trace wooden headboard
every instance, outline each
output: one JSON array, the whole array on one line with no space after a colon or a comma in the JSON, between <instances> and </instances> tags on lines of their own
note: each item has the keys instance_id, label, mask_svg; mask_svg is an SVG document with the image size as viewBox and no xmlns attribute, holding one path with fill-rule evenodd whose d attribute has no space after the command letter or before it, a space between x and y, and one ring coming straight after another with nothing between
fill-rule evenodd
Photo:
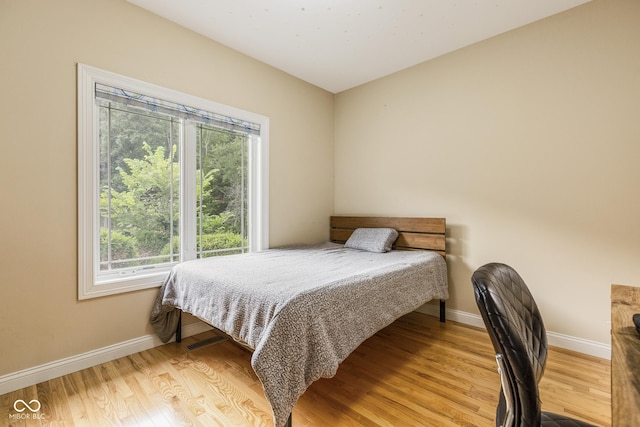
<instances>
[{"instance_id":1,"label":"wooden headboard","mask_svg":"<svg viewBox=\"0 0 640 427\"><path fill-rule=\"evenodd\" d=\"M330 216L330 240L337 243L344 243L356 228L375 228L384 227L393 228L398 231L399 235L392 249L405 250L424 250L433 251L446 256L446 218L376 217L346 216Z\"/></svg>"}]
</instances>

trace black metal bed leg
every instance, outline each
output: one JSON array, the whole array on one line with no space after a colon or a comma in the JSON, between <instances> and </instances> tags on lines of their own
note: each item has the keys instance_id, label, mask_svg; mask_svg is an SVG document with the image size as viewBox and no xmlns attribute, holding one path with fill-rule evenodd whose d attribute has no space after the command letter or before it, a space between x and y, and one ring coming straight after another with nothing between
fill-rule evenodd
<instances>
[{"instance_id":1,"label":"black metal bed leg","mask_svg":"<svg viewBox=\"0 0 640 427\"><path fill-rule=\"evenodd\" d=\"M445 300L440 299L440 322L444 323L446 320L446 305Z\"/></svg>"},{"instance_id":2,"label":"black metal bed leg","mask_svg":"<svg viewBox=\"0 0 640 427\"><path fill-rule=\"evenodd\" d=\"M175 337L176 337L175 341L178 343L180 343L182 339L182 312L180 311Z\"/></svg>"},{"instance_id":3,"label":"black metal bed leg","mask_svg":"<svg viewBox=\"0 0 640 427\"><path fill-rule=\"evenodd\" d=\"M292 414L290 414L287 421L285 425L285 427L292 427Z\"/></svg>"}]
</instances>

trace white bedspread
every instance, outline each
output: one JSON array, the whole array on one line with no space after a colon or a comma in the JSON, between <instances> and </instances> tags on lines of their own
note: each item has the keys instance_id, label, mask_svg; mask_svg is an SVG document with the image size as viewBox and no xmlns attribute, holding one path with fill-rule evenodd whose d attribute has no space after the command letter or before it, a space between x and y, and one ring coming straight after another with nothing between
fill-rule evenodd
<instances>
[{"instance_id":1,"label":"white bedspread","mask_svg":"<svg viewBox=\"0 0 640 427\"><path fill-rule=\"evenodd\" d=\"M327 243L321 245L275 249L250 254L211 258L185 262L175 266L161 288L151 314L151 322L162 341L169 341L176 329L180 310L193 314L235 338L245 342L253 348L252 366L263 386L266 397L273 409L275 427L284 425L297 399L313 381L334 376L340 363L365 340L400 317L432 299L448 299L446 264L442 256L431 252L405 251L374 253L345 248L340 244Z\"/></svg>"}]
</instances>

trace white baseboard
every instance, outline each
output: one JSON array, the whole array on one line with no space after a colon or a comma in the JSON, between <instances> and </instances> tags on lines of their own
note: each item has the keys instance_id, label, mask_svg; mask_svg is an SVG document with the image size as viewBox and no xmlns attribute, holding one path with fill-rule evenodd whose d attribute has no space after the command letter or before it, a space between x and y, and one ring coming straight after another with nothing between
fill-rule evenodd
<instances>
[{"instance_id":1,"label":"white baseboard","mask_svg":"<svg viewBox=\"0 0 640 427\"><path fill-rule=\"evenodd\" d=\"M484 324L480 315L477 315L457 310L446 308L446 319L449 320L455 321L469 325L478 327L485 328ZM439 315L439 305L429 304L425 304L419 308L415 311L422 313L438 317Z\"/></svg>"},{"instance_id":2,"label":"white baseboard","mask_svg":"<svg viewBox=\"0 0 640 427\"><path fill-rule=\"evenodd\" d=\"M152 348L164 344L154 335L147 335L141 337L41 365L5 375L0 376L0 395L4 394L64 375ZM548 341L551 345L610 360L611 356L611 346L606 344L551 332L547 332ZM446 316L448 320L455 321L476 327L485 328L484 324L480 315L450 309L446 309ZM183 326L183 338L211 329L211 327L203 322L199 321ZM439 306L431 304L426 304L415 311L439 317Z\"/></svg>"},{"instance_id":3,"label":"white baseboard","mask_svg":"<svg viewBox=\"0 0 640 427\"><path fill-rule=\"evenodd\" d=\"M554 332L547 332L548 343L554 346L574 351L609 360L611 360L611 345L594 341L574 337L561 334Z\"/></svg>"},{"instance_id":4,"label":"white baseboard","mask_svg":"<svg viewBox=\"0 0 640 427\"><path fill-rule=\"evenodd\" d=\"M155 335L144 336L80 354L5 375L0 376L0 395L4 394L67 374L149 349L163 344L161 340ZM183 325L182 336L187 337L211 329L211 326L199 321L194 323Z\"/></svg>"},{"instance_id":5,"label":"white baseboard","mask_svg":"<svg viewBox=\"0 0 640 427\"><path fill-rule=\"evenodd\" d=\"M547 331L547 336L548 344L558 347L574 351L609 360L611 359L611 345L566 335L550 331ZM480 315L450 309L446 309L446 319L485 329L484 323ZM426 304L415 310L419 312L435 316L439 316L439 306L432 304Z\"/></svg>"}]
</instances>

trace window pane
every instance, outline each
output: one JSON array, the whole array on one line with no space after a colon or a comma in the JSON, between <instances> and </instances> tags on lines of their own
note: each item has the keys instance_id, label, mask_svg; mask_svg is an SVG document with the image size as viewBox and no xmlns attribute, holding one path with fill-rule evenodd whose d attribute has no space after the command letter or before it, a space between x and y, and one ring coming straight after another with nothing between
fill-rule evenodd
<instances>
[{"instance_id":1,"label":"window pane","mask_svg":"<svg viewBox=\"0 0 640 427\"><path fill-rule=\"evenodd\" d=\"M197 226L198 230L197 243L198 258L248 252L247 229L247 193L248 135L199 124L197 134Z\"/></svg>"},{"instance_id":2,"label":"window pane","mask_svg":"<svg viewBox=\"0 0 640 427\"><path fill-rule=\"evenodd\" d=\"M85 299L158 286L175 263L220 253L246 252L268 248L269 154L269 118L78 63L78 299Z\"/></svg>"},{"instance_id":3,"label":"window pane","mask_svg":"<svg viewBox=\"0 0 640 427\"><path fill-rule=\"evenodd\" d=\"M99 112L100 168L100 272L116 269L179 261L178 221L179 217L179 185L178 148L179 123L164 115L98 99Z\"/></svg>"}]
</instances>

